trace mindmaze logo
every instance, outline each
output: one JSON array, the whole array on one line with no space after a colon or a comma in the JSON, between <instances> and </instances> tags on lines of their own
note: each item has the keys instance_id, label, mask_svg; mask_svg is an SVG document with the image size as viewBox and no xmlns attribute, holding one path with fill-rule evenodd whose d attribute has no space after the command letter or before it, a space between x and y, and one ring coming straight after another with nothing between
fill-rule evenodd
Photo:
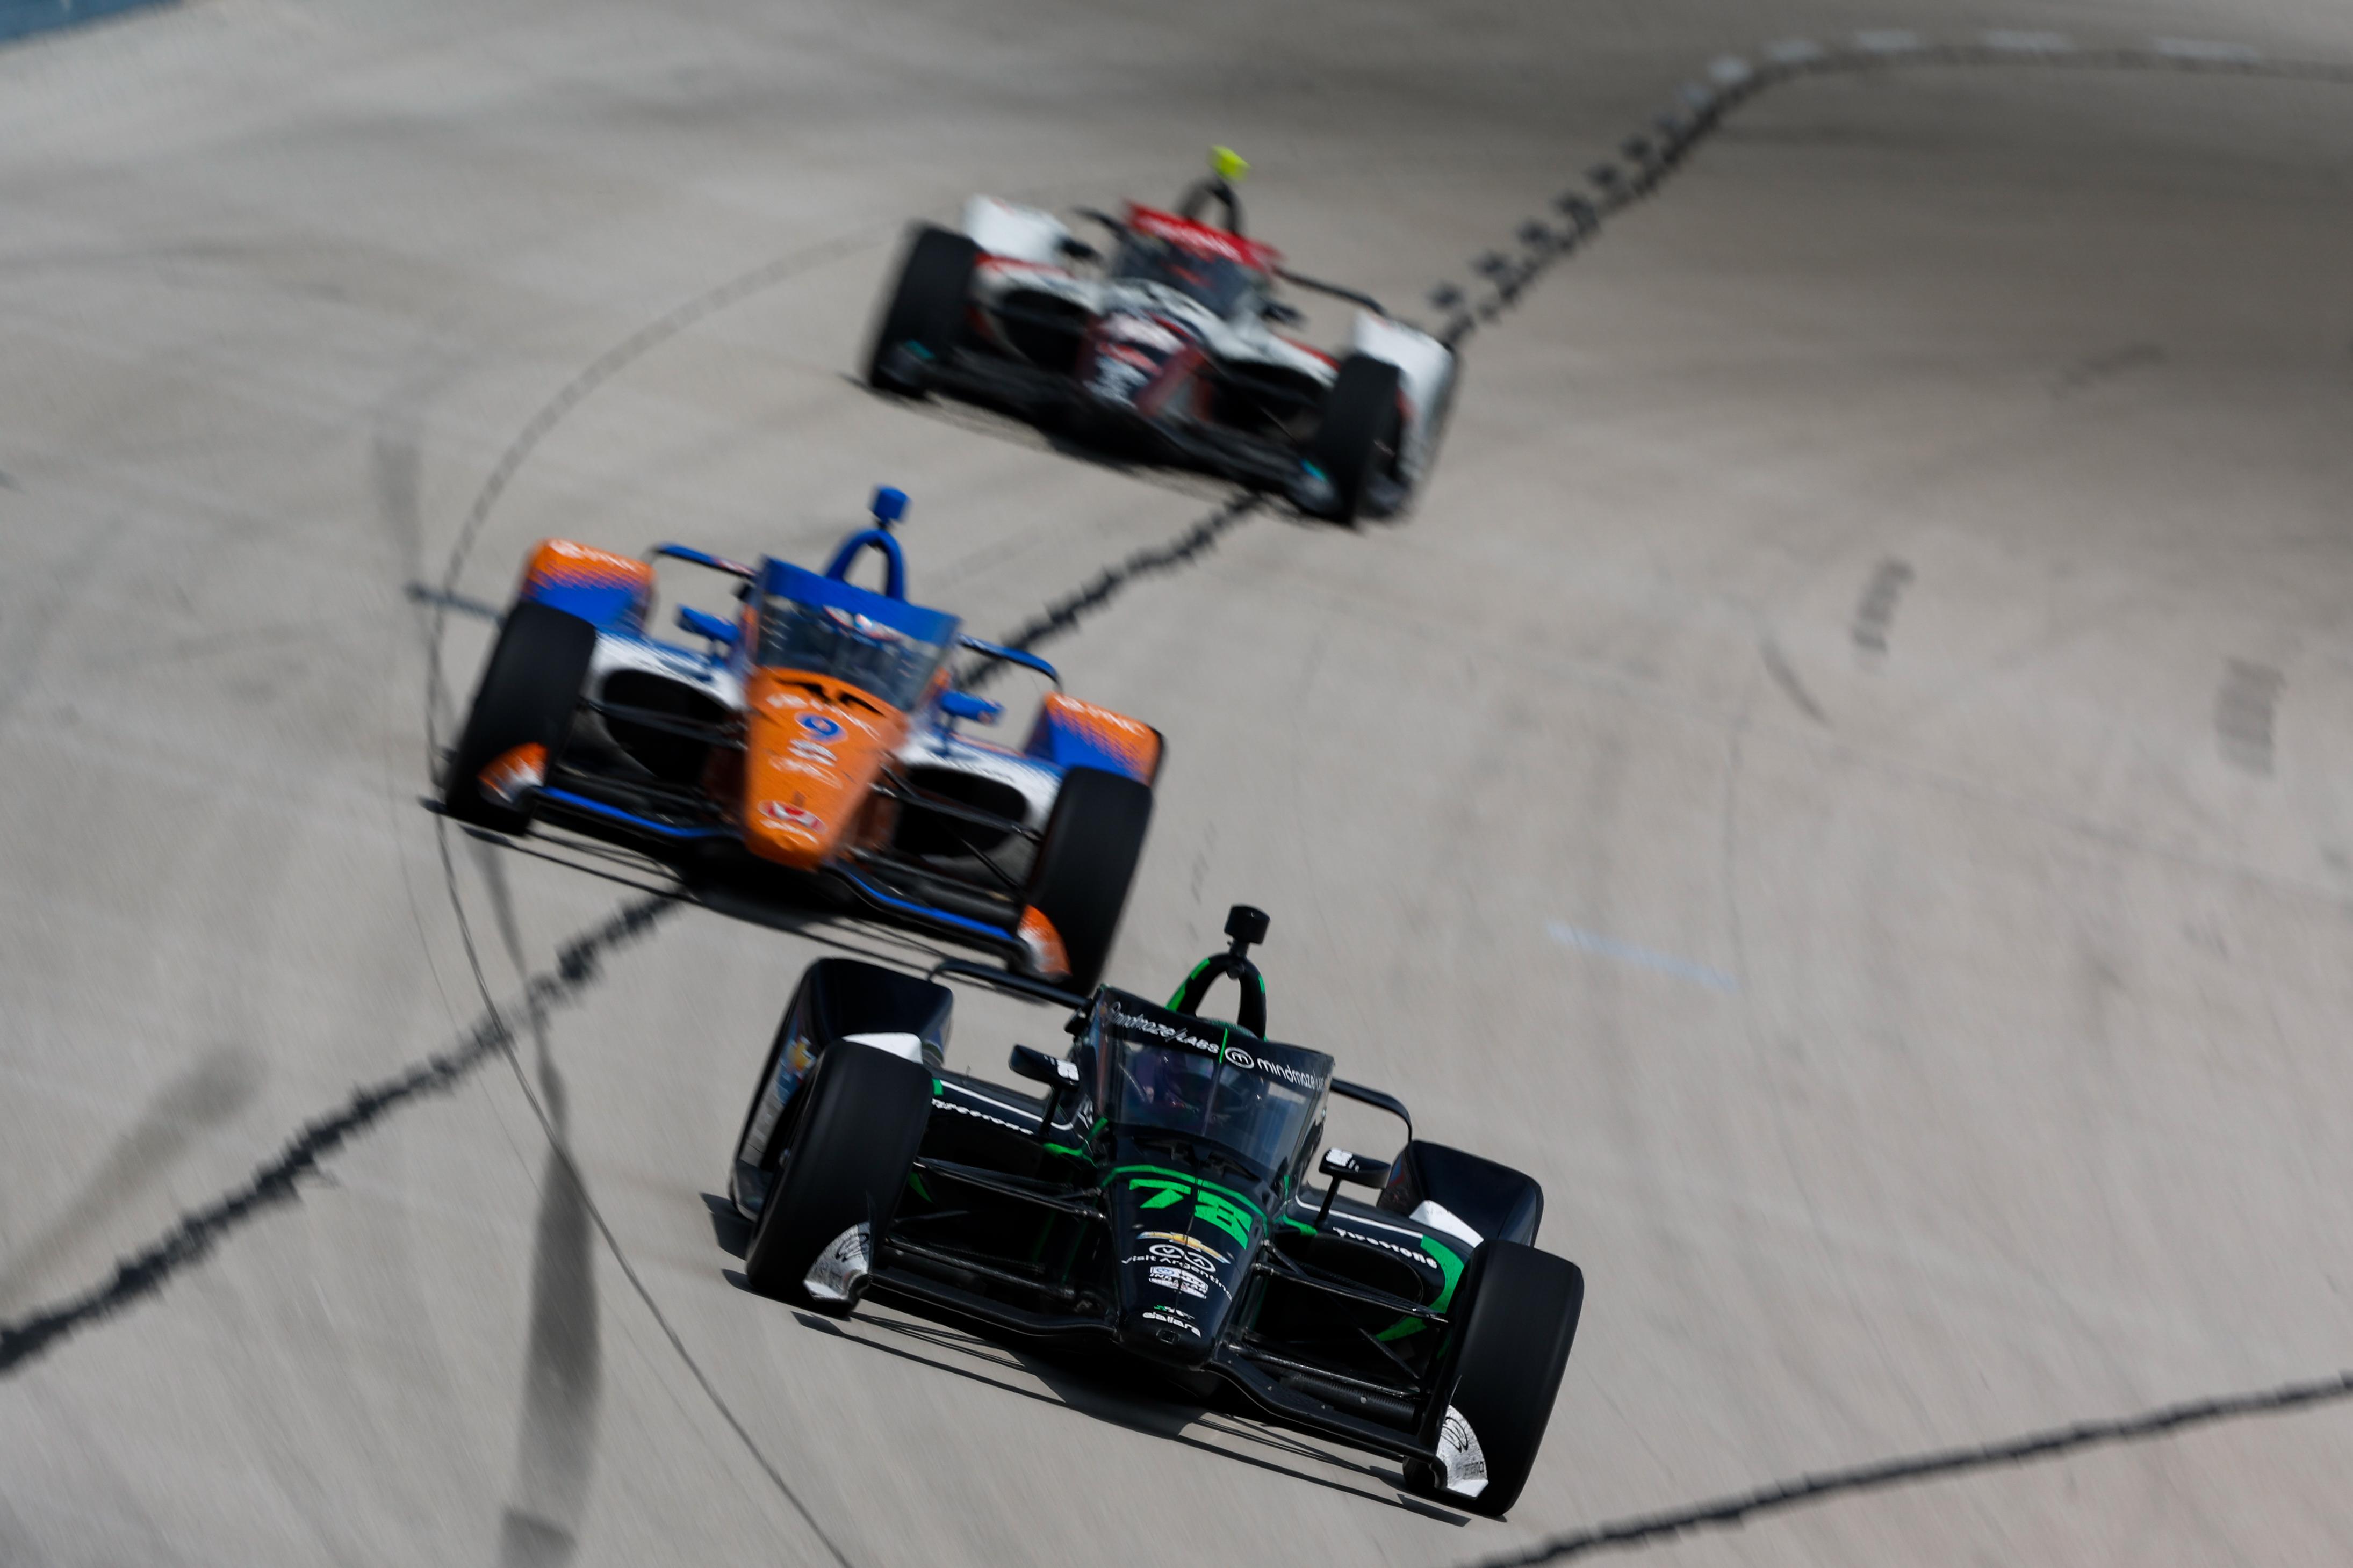
<instances>
[{"instance_id":1,"label":"mindmaze logo","mask_svg":"<svg viewBox=\"0 0 2353 1568\"><path fill-rule=\"evenodd\" d=\"M1264 1073L1313 1095L1324 1086L1322 1075L1297 1068L1268 1056L1257 1054L1240 1045L1220 1046L1164 1021L1144 1015L1127 1013L1113 1007L1110 1016L1112 1024L1119 1029L1174 1043L1213 1056L1220 1056L1229 1065Z\"/></svg>"}]
</instances>

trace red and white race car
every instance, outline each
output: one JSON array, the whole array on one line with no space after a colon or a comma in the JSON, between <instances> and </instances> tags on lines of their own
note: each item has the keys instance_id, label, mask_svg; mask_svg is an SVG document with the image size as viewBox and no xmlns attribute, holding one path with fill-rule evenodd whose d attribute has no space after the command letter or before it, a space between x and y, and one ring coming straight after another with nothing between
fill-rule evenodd
<instances>
[{"instance_id":1,"label":"red and white race car","mask_svg":"<svg viewBox=\"0 0 2353 1568\"><path fill-rule=\"evenodd\" d=\"M1229 176L1243 165L1221 153L1215 174L1193 185L1173 212L1130 205L1120 217L1082 208L1073 216L1104 227L1116 242L1108 257L1053 214L980 195L966 205L962 233L925 224L913 228L865 368L873 387L911 395L939 392L993 405L1091 444L1208 471L1288 497L1304 511L1345 521L1403 509L1431 465L1454 387L1456 356L1445 343L1393 318L1367 295L1290 273L1274 249L1246 236ZM1348 345L1329 353L1284 334L1305 318L1273 292L1280 280L1357 305ZM1204 221L1213 202L1223 222Z\"/></svg>"}]
</instances>

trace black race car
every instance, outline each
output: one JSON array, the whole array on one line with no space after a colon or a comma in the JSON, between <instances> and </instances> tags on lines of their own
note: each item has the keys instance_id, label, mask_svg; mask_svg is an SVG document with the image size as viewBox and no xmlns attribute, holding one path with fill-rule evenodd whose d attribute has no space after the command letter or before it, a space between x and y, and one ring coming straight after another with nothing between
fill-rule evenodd
<instances>
[{"instance_id":1,"label":"black race car","mask_svg":"<svg viewBox=\"0 0 2353 1568\"><path fill-rule=\"evenodd\" d=\"M1514 1503L1533 1466L1575 1336L1584 1288L1576 1265L1534 1247L1543 1194L1529 1176L1454 1148L1413 1138L1407 1109L1391 1096L1334 1079L1331 1056L1265 1038L1263 984L1246 950L1265 934L1267 916L1239 905L1226 926L1233 946L1198 965L1166 1007L1107 986L1083 999L1022 977L951 961L923 978L844 958L821 959L805 973L763 1068L734 1152L730 1194L752 1229L744 1271L753 1289L831 1314L848 1314L865 1292L1019 1335L1094 1341L1144 1360L1199 1397L1229 1386L1266 1418L1401 1461L1409 1487L1482 1514L1500 1515ZM942 1063L954 999L942 973L1070 1006L1073 1047L1062 1058L1015 1045L1011 1070L1044 1087L1040 1099L949 1072ZM1375 1105L1406 1121L1409 1142L1391 1162L1319 1147L1330 1094ZM1238 1025L1197 1016L1204 992L1223 975L1242 984ZM1378 1189L1370 1204L1339 1194L1344 1183Z\"/></svg>"}]
</instances>

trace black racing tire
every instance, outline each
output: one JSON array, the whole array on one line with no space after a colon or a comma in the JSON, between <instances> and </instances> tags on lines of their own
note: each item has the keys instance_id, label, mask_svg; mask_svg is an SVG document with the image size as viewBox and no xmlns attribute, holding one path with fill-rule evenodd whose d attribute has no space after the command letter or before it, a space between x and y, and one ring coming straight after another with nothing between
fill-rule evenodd
<instances>
[{"instance_id":1,"label":"black racing tire","mask_svg":"<svg viewBox=\"0 0 2353 1568\"><path fill-rule=\"evenodd\" d=\"M585 619L542 604L522 601L510 608L490 656L443 781L446 814L460 821L502 832L520 833L529 827L529 816L485 798L479 786L479 773L514 747L535 742L545 747L552 765L567 741L598 637L596 626Z\"/></svg>"},{"instance_id":2,"label":"black racing tire","mask_svg":"<svg viewBox=\"0 0 2353 1568\"><path fill-rule=\"evenodd\" d=\"M925 388L897 367L902 349L934 360L944 359L962 337L972 278L981 251L970 237L927 224L913 229L892 295L874 334L866 366L866 381L876 389L919 396Z\"/></svg>"},{"instance_id":3,"label":"black racing tire","mask_svg":"<svg viewBox=\"0 0 2353 1568\"><path fill-rule=\"evenodd\" d=\"M1399 401L1400 372L1395 363L1354 353L1341 363L1334 384L1326 395L1321 422L1305 456L1324 475L1331 486L1326 500L1312 510L1333 521L1354 523L1383 487L1395 489L1403 431Z\"/></svg>"},{"instance_id":4,"label":"black racing tire","mask_svg":"<svg viewBox=\"0 0 2353 1568\"><path fill-rule=\"evenodd\" d=\"M1450 1405L1468 1423L1486 1460L1487 1486L1473 1499L1442 1491L1433 1468L1417 1465L1413 1479L1419 1490L1482 1516L1501 1517L1516 1502L1534 1466L1577 1331L1584 1291L1583 1275L1573 1262L1518 1243L1494 1239L1478 1247L1461 1288L1457 1319L1435 1383L1439 1392L1421 1436L1428 1445L1438 1443Z\"/></svg>"},{"instance_id":5,"label":"black racing tire","mask_svg":"<svg viewBox=\"0 0 2353 1568\"><path fill-rule=\"evenodd\" d=\"M921 1144L930 1115L932 1079L928 1067L873 1047L837 1041L820 1056L801 1092L809 1099L796 1120L791 1141L746 1249L744 1273L751 1289L835 1317L849 1314L855 1302L821 1300L808 1295L804 1283L821 1254L861 1222L878 1237L884 1232Z\"/></svg>"},{"instance_id":6,"label":"black racing tire","mask_svg":"<svg viewBox=\"0 0 2353 1568\"><path fill-rule=\"evenodd\" d=\"M1026 901L1052 923L1062 942L1070 968L1067 988L1082 994L1092 993L1102 978L1147 833L1153 806L1153 788L1131 777L1100 769L1077 767L1065 774L1032 868Z\"/></svg>"}]
</instances>

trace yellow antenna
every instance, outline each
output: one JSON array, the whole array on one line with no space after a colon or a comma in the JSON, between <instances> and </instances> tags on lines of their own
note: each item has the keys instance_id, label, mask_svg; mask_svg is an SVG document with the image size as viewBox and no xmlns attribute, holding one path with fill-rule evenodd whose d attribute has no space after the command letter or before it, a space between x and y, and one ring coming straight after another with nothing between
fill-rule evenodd
<instances>
[{"instance_id":1,"label":"yellow antenna","mask_svg":"<svg viewBox=\"0 0 2353 1568\"><path fill-rule=\"evenodd\" d=\"M1250 168L1249 163L1231 148L1215 145L1210 151L1209 163L1214 175L1229 183L1238 184L1247 177Z\"/></svg>"}]
</instances>

